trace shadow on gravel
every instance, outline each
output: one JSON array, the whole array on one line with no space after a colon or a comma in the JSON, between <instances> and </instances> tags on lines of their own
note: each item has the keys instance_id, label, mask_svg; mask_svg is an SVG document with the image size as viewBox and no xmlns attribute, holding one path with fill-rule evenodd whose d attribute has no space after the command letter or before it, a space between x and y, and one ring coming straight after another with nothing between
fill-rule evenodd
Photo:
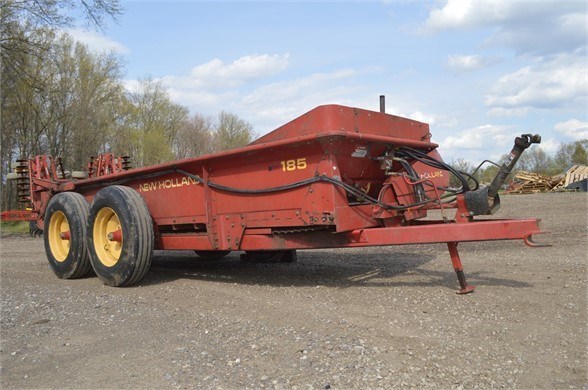
<instances>
[{"instance_id":1,"label":"shadow on gravel","mask_svg":"<svg viewBox=\"0 0 588 390\"><path fill-rule=\"evenodd\" d=\"M144 286L161 284L181 279L199 280L226 283L252 285L266 285L280 287L326 286L344 288L361 286L366 287L400 287L405 286L428 287L441 286L456 290L458 284L448 256L447 261L447 271L439 271L418 268L435 259L436 255L405 252L389 252L351 253L339 252L335 254L321 251L298 251L298 263L253 264L240 261L238 251L222 259L216 260L206 260L188 252L169 252L156 251L150 272L140 284ZM466 268L466 274L470 283L474 285L501 286L516 288L529 288L531 284L517 280L496 278L485 276L480 272L467 273Z\"/></svg>"}]
</instances>

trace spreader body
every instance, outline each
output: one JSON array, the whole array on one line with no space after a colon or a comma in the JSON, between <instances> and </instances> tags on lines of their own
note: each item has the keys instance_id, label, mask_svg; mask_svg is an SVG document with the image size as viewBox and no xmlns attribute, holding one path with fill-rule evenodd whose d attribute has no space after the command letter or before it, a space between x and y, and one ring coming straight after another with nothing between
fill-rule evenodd
<instances>
[{"instance_id":1,"label":"spreader body","mask_svg":"<svg viewBox=\"0 0 588 390\"><path fill-rule=\"evenodd\" d=\"M450 181L451 172L439 155L427 124L383 113L336 105L325 105L314 109L244 147L235 150L129 170L123 159L111 156L88 165L87 178L75 179L59 178L60 169L52 159L40 155L28 162L29 196L40 227L44 227L47 251L51 264L52 248L59 248L60 240L71 246L70 223L52 228L51 200L58 194L73 193L80 195L91 208L80 224L86 224L81 239L88 248L94 271L102 265L107 273L134 256L143 256L133 252L140 243L128 248L135 235L149 235L138 239L149 241L150 249L191 250L210 255L239 251L255 254L284 253L291 257L294 250L427 243L447 243L458 278L462 268L456 248L458 242L468 241L521 239L530 245L532 235L540 232L537 219L516 220L476 219L470 205L493 201L497 196L478 193L480 189L467 187L469 179L462 176L459 188L452 187ZM113 285L128 285L141 279L145 273L117 282L107 283ZM117 204L128 201L130 211L119 210ZM464 277L460 282L463 292L469 288ZM133 208L142 210L138 218L132 216ZM473 202L467 199L467 192L476 194ZM60 213L67 219L65 205ZM69 259L64 248L60 256ZM96 203L101 205L99 210L93 210ZM147 225L136 230L133 225Z\"/></svg>"}]
</instances>

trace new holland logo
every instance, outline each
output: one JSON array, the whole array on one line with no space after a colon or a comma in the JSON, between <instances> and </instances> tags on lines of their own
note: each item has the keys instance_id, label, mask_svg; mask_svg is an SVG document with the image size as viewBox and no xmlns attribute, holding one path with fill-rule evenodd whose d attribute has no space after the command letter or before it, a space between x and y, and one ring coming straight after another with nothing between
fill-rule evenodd
<instances>
[{"instance_id":1,"label":"new holland logo","mask_svg":"<svg viewBox=\"0 0 588 390\"><path fill-rule=\"evenodd\" d=\"M430 179L443 177L443 172L442 170L439 170L431 172L426 172L420 175L420 178L423 179Z\"/></svg>"},{"instance_id":2,"label":"new holland logo","mask_svg":"<svg viewBox=\"0 0 588 390\"><path fill-rule=\"evenodd\" d=\"M188 185L195 185L199 183L193 178L184 177L182 178L176 178L154 181L146 183L141 183L139 186L139 192L145 192L157 190L167 189L180 187Z\"/></svg>"}]
</instances>

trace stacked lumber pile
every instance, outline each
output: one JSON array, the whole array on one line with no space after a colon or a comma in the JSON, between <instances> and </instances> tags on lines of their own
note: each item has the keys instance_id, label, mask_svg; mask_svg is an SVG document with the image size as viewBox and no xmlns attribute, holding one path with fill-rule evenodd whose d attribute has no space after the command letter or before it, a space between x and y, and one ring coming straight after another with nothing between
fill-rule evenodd
<instances>
[{"instance_id":1,"label":"stacked lumber pile","mask_svg":"<svg viewBox=\"0 0 588 390\"><path fill-rule=\"evenodd\" d=\"M531 172L521 171L515 174L512 182L505 193L510 194L528 194L553 191L569 191L568 186L573 183L577 183L582 181L588 179L588 166L582 165L574 165L564 173L551 177Z\"/></svg>"},{"instance_id":2,"label":"stacked lumber pile","mask_svg":"<svg viewBox=\"0 0 588 390\"><path fill-rule=\"evenodd\" d=\"M523 171L519 171L514 177L514 183L507 192L509 194L528 194L551 191L553 187L559 183L561 179L557 177L553 178L548 176L542 175L535 173Z\"/></svg>"},{"instance_id":3,"label":"stacked lumber pile","mask_svg":"<svg viewBox=\"0 0 588 390\"><path fill-rule=\"evenodd\" d=\"M585 179L588 179L588 166L584 165L574 165L565 172L559 183L556 184L550 191L558 191L565 190L570 184L574 183L579 182Z\"/></svg>"}]
</instances>

